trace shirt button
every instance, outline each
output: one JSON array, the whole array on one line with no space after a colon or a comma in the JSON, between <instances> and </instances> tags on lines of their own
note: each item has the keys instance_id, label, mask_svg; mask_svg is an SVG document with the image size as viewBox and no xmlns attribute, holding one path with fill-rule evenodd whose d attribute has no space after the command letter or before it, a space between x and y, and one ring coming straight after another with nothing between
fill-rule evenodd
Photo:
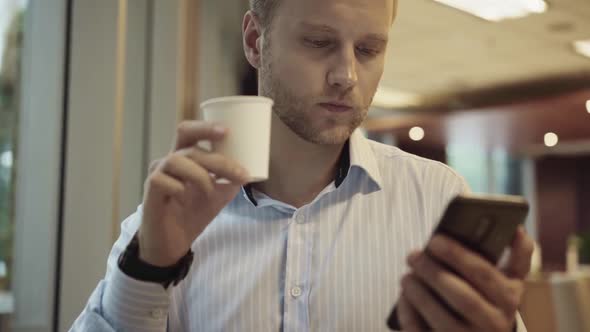
<instances>
[{"instance_id":1,"label":"shirt button","mask_svg":"<svg viewBox=\"0 0 590 332\"><path fill-rule=\"evenodd\" d=\"M292 297L297 298L302 295L302 289L299 287L293 287L290 292Z\"/></svg>"},{"instance_id":2,"label":"shirt button","mask_svg":"<svg viewBox=\"0 0 590 332\"><path fill-rule=\"evenodd\" d=\"M301 214L300 214L296 216L296 221L298 224L302 224L305 223L305 217Z\"/></svg>"},{"instance_id":3,"label":"shirt button","mask_svg":"<svg viewBox=\"0 0 590 332\"><path fill-rule=\"evenodd\" d=\"M150 311L150 313L151 317L155 319L161 319L165 317L165 313L164 310L160 309L154 309Z\"/></svg>"}]
</instances>

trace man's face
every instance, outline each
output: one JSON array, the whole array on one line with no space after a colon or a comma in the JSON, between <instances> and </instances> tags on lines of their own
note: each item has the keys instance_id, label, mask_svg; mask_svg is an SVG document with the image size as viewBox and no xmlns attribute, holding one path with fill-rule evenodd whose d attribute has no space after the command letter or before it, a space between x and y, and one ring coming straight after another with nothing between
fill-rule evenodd
<instances>
[{"instance_id":1,"label":"man's face","mask_svg":"<svg viewBox=\"0 0 590 332\"><path fill-rule=\"evenodd\" d=\"M391 0L281 0L270 27L264 37L260 68L261 94L275 100L275 114L296 134L307 141L317 144L342 144L365 118L384 68L384 56L387 44L388 32L392 22L395 2Z\"/></svg>"}]
</instances>

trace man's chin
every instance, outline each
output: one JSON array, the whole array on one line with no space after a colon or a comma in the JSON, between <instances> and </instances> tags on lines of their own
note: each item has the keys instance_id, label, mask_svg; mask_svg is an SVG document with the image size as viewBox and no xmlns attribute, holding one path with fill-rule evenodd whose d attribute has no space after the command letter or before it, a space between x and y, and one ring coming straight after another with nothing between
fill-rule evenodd
<instances>
[{"instance_id":1,"label":"man's chin","mask_svg":"<svg viewBox=\"0 0 590 332\"><path fill-rule=\"evenodd\" d=\"M320 145L341 145L345 143L353 132L358 126L356 122L338 123L334 121L323 121L319 119L315 119L302 117L300 118L285 116L285 114L275 113L284 124L294 133L302 139L310 143Z\"/></svg>"},{"instance_id":2,"label":"man's chin","mask_svg":"<svg viewBox=\"0 0 590 332\"><path fill-rule=\"evenodd\" d=\"M315 131L306 136L308 137L302 137L307 141L315 144L322 145L342 145L348 140L354 129L348 128L332 128L327 130L321 130Z\"/></svg>"}]
</instances>

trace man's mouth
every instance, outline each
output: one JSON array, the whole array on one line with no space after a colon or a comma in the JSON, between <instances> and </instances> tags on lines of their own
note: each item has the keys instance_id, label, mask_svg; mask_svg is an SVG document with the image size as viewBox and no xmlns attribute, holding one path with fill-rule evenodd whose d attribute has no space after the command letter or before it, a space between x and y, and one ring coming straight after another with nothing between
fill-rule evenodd
<instances>
[{"instance_id":1,"label":"man's mouth","mask_svg":"<svg viewBox=\"0 0 590 332\"><path fill-rule=\"evenodd\" d=\"M330 112L337 113L343 113L351 111L354 109L352 105L348 103L340 102L325 102L323 103L319 103L319 105Z\"/></svg>"}]
</instances>

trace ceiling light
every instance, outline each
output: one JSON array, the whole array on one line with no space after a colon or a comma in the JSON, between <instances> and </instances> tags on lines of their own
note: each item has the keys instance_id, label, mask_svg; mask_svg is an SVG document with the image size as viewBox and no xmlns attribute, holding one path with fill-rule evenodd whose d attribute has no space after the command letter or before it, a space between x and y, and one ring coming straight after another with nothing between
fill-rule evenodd
<instances>
[{"instance_id":1,"label":"ceiling light","mask_svg":"<svg viewBox=\"0 0 590 332\"><path fill-rule=\"evenodd\" d=\"M524 17L532 14L536 14L546 12L548 7L547 4L544 0L433 0L435 1L452 7L456 9L464 11L468 13L489 21L496 22L508 19L512 19Z\"/></svg>"},{"instance_id":2,"label":"ceiling light","mask_svg":"<svg viewBox=\"0 0 590 332\"><path fill-rule=\"evenodd\" d=\"M409 136L412 140L416 141L420 141L424 138L425 134L423 128L419 127L412 127L409 132Z\"/></svg>"},{"instance_id":3,"label":"ceiling light","mask_svg":"<svg viewBox=\"0 0 590 332\"><path fill-rule=\"evenodd\" d=\"M588 40L583 40L575 41L573 44L575 51L582 55L590 58L590 39L586 39Z\"/></svg>"},{"instance_id":4,"label":"ceiling light","mask_svg":"<svg viewBox=\"0 0 590 332\"><path fill-rule=\"evenodd\" d=\"M586 109L589 114L590 112L590 100L587 100L586 103Z\"/></svg>"},{"instance_id":5,"label":"ceiling light","mask_svg":"<svg viewBox=\"0 0 590 332\"><path fill-rule=\"evenodd\" d=\"M419 106L423 104L423 98L417 94L379 86L375 94L372 102L372 106L374 107L390 109L401 108L414 107Z\"/></svg>"},{"instance_id":6,"label":"ceiling light","mask_svg":"<svg viewBox=\"0 0 590 332\"><path fill-rule=\"evenodd\" d=\"M559 140L558 136L554 133L552 132L548 132L550 133L546 133L544 137L544 142L547 147L552 147L556 146Z\"/></svg>"}]
</instances>

